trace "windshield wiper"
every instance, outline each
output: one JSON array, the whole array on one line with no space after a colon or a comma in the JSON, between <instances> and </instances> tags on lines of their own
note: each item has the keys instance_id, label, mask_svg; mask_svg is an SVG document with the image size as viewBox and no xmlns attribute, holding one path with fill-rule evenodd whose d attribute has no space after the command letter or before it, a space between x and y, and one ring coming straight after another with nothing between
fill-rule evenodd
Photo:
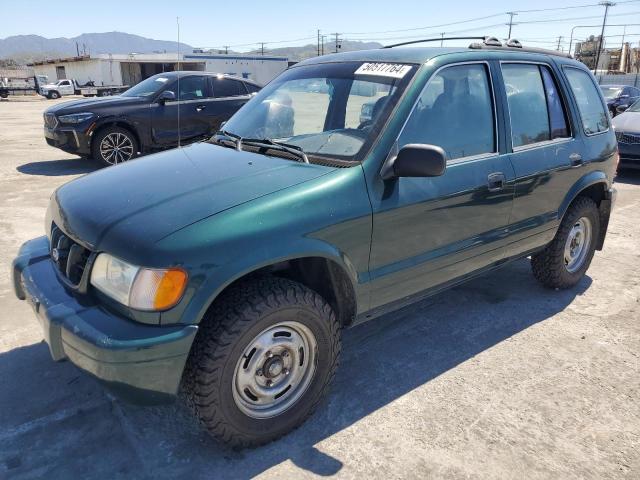
<instances>
[{"instance_id":1,"label":"windshield wiper","mask_svg":"<svg viewBox=\"0 0 640 480\"><path fill-rule=\"evenodd\" d=\"M276 141L266 138L262 139L252 138L241 138L241 143L258 146L263 145L269 149L283 151L291 154L299 158L303 163L309 163L308 157L301 147L294 145Z\"/></svg>"},{"instance_id":2,"label":"windshield wiper","mask_svg":"<svg viewBox=\"0 0 640 480\"><path fill-rule=\"evenodd\" d=\"M243 138L235 133L229 132L225 130L219 130L214 134L217 135L221 135L226 137L232 139L232 140L234 144L234 148L239 151L241 150Z\"/></svg>"},{"instance_id":3,"label":"windshield wiper","mask_svg":"<svg viewBox=\"0 0 640 480\"><path fill-rule=\"evenodd\" d=\"M234 133L223 130L218 130L215 135L221 135L231 139L234 141L235 150L242 151L242 145L245 144L256 146L262 146L268 149L282 151L289 153L295 156L305 163L309 163L308 157L301 147L294 145L276 141L266 138L245 138Z\"/></svg>"}]
</instances>

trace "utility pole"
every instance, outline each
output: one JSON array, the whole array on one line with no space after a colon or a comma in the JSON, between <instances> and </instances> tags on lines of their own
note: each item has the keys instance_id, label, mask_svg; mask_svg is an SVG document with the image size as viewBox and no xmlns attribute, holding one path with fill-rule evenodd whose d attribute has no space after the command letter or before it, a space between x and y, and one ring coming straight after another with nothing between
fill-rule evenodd
<instances>
[{"instance_id":1,"label":"utility pole","mask_svg":"<svg viewBox=\"0 0 640 480\"><path fill-rule=\"evenodd\" d=\"M228 50L230 46L226 45L223 45L223 47L225 50L225 54L228 54Z\"/></svg>"},{"instance_id":2,"label":"utility pole","mask_svg":"<svg viewBox=\"0 0 640 480\"><path fill-rule=\"evenodd\" d=\"M446 32L441 32L441 42L440 46L442 47L443 46L443 42L444 36Z\"/></svg>"},{"instance_id":3,"label":"utility pole","mask_svg":"<svg viewBox=\"0 0 640 480\"><path fill-rule=\"evenodd\" d=\"M601 33L600 40L598 43L598 47L596 57L594 68L594 75L598 68L599 61L603 43L604 41L604 34L605 30L608 11L609 7L614 6L616 3L609 1L603 1L598 4L605 6L605 10L603 20Z\"/></svg>"},{"instance_id":4,"label":"utility pole","mask_svg":"<svg viewBox=\"0 0 640 480\"><path fill-rule=\"evenodd\" d=\"M515 12L505 12L510 16L509 23L507 24L509 27L509 29L507 38L509 39L511 38L512 26L514 25L513 21L513 17L518 14Z\"/></svg>"},{"instance_id":5,"label":"utility pole","mask_svg":"<svg viewBox=\"0 0 640 480\"><path fill-rule=\"evenodd\" d=\"M563 38L563 36L559 36L558 38L557 49L555 50L560 51L561 42Z\"/></svg>"},{"instance_id":6,"label":"utility pole","mask_svg":"<svg viewBox=\"0 0 640 480\"><path fill-rule=\"evenodd\" d=\"M334 53L338 53L338 49L342 47L340 46L339 42L339 38L340 34L338 33L334 33L331 35L334 35L335 39L335 49Z\"/></svg>"},{"instance_id":7,"label":"utility pole","mask_svg":"<svg viewBox=\"0 0 640 480\"><path fill-rule=\"evenodd\" d=\"M321 35L321 51L321 55L324 55L324 47L326 35Z\"/></svg>"},{"instance_id":8,"label":"utility pole","mask_svg":"<svg viewBox=\"0 0 640 480\"><path fill-rule=\"evenodd\" d=\"M261 55L264 56L264 50L265 42L260 42L261 48L260 46Z\"/></svg>"},{"instance_id":9,"label":"utility pole","mask_svg":"<svg viewBox=\"0 0 640 480\"><path fill-rule=\"evenodd\" d=\"M320 56L320 40L321 36L320 29L318 29L317 32L317 56Z\"/></svg>"}]
</instances>

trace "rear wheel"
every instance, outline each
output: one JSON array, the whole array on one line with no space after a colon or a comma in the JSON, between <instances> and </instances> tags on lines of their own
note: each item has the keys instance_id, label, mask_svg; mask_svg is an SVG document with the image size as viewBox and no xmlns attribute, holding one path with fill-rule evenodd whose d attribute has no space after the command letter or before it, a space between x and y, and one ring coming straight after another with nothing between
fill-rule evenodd
<instances>
[{"instance_id":1,"label":"rear wheel","mask_svg":"<svg viewBox=\"0 0 640 480\"><path fill-rule=\"evenodd\" d=\"M298 283L275 277L262 277L232 288L223 299L216 303L202 323L185 372L183 387L189 403L210 433L226 443L240 447L255 446L269 442L287 433L301 424L314 410L327 391L337 367L340 350L340 327L330 306L318 294Z\"/></svg>"},{"instance_id":2,"label":"rear wheel","mask_svg":"<svg viewBox=\"0 0 640 480\"><path fill-rule=\"evenodd\" d=\"M138 143L135 137L130 131L120 127L109 127L99 131L92 141L92 155L94 159L101 161L104 165L109 166L128 161L133 158L138 154Z\"/></svg>"},{"instance_id":3,"label":"rear wheel","mask_svg":"<svg viewBox=\"0 0 640 480\"><path fill-rule=\"evenodd\" d=\"M600 231L599 212L596 204L591 198L583 197L578 197L569 208L553 241L542 251L532 256L532 268L534 275L538 281L547 287L565 289L574 286L581 280L589 266L594 255L596 242L599 237Z\"/></svg>"}]
</instances>

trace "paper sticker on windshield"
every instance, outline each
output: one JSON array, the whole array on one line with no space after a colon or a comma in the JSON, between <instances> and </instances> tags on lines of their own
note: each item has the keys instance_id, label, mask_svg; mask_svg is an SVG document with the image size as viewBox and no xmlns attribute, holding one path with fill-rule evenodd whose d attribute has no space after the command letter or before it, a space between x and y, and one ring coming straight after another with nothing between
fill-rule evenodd
<instances>
[{"instance_id":1,"label":"paper sticker on windshield","mask_svg":"<svg viewBox=\"0 0 640 480\"><path fill-rule=\"evenodd\" d=\"M355 75L367 75L388 77L395 78L402 78L410 71L411 67L410 65L379 63L364 63L355 71Z\"/></svg>"},{"instance_id":2,"label":"paper sticker on windshield","mask_svg":"<svg viewBox=\"0 0 640 480\"><path fill-rule=\"evenodd\" d=\"M155 81L164 83L168 81L168 78L162 77L158 77L160 78L155 79Z\"/></svg>"}]
</instances>

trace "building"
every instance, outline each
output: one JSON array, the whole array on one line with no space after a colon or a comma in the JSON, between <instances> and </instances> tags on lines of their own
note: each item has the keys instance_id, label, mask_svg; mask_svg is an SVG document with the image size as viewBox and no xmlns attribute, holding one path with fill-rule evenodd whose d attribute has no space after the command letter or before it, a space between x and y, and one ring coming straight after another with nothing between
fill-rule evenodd
<instances>
[{"instance_id":1,"label":"building","mask_svg":"<svg viewBox=\"0 0 640 480\"><path fill-rule=\"evenodd\" d=\"M640 49L631 47L629 42L624 42L617 48L602 48L598 62L598 68L596 69L598 73L638 73L640 66ZM600 42L600 36L590 36L586 41L576 43L574 54L575 58L585 64L590 69L594 71L597 52Z\"/></svg>"},{"instance_id":2,"label":"building","mask_svg":"<svg viewBox=\"0 0 640 480\"><path fill-rule=\"evenodd\" d=\"M132 54L104 54L80 56L35 62L28 65L39 75L46 75L50 82L65 78L74 79L82 85L92 80L97 85L133 85L153 75L167 71L184 70L204 71L236 75L253 80L264 85L281 72L288 68L288 58L282 57L264 56L260 55L216 54L198 51L197 53L181 54L174 53Z\"/></svg>"}]
</instances>

